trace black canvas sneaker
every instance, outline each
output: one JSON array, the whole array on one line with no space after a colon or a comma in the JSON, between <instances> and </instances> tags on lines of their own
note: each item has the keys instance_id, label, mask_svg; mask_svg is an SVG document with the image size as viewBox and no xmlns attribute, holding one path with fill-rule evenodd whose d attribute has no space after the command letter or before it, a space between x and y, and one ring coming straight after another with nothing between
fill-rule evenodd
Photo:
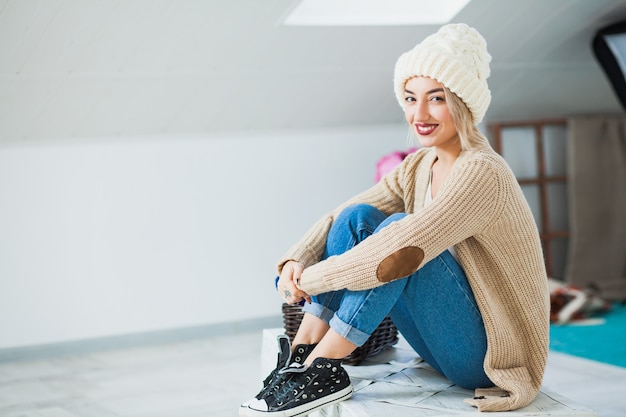
<instances>
[{"instance_id":1,"label":"black canvas sneaker","mask_svg":"<svg viewBox=\"0 0 626 417\"><path fill-rule=\"evenodd\" d=\"M282 417L304 416L316 410L349 398L353 394L353 389L348 374L342 366L340 359L316 358L309 367L294 363L278 372L277 389L271 389L269 395L261 399L255 399L249 402L245 415L249 417L255 416Z\"/></svg>"},{"instance_id":2,"label":"black canvas sneaker","mask_svg":"<svg viewBox=\"0 0 626 417\"><path fill-rule=\"evenodd\" d=\"M280 386L278 372L287 366L291 363L302 364L317 344L301 344L296 346L292 354L289 339L285 334L277 336L278 351L276 368L267 376L263 382L263 387L259 393L255 396L255 399L262 399L268 396L273 390L277 390ZM240 404L240 415L245 416L245 410L249 406L250 401Z\"/></svg>"}]
</instances>

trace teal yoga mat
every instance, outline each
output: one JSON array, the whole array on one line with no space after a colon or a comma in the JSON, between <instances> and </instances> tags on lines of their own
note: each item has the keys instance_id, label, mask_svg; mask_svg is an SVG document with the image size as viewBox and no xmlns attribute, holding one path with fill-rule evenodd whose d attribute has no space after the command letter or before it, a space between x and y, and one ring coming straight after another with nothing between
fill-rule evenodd
<instances>
[{"instance_id":1,"label":"teal yoga mat","mask_svg":"<svg viewBox=\"0 0 626 417\"><path fill-rule=\"evenodd\" d=\"M551 325L550 332L550 346L551 350L610 364L626 368L626 305L616 303L610 311L591 318L590 324ZM597 319L605 321L601 324L593 324Z\"/></svg>"}]
</instances>

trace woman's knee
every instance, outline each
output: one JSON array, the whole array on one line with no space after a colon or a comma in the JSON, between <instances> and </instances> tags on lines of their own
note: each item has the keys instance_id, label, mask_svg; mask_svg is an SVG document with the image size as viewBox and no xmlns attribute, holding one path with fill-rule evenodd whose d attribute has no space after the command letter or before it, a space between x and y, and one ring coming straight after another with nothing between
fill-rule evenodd
<instances>
[{"instance_id":1,"label":"woman's knee","mask_svg":"<svg viewBox=\"0 0 626 417\"><path fill-rule=\"evenodd\" d=\"M392 223L400 220L404 218L408 214L404 213L394 213L386 218L380 223L376 229L376 231L378 231L382 229Z\"/></svg>"},{"instance_id":2,"label":"woman's knee","mask_svg":"<svg viewBox=\"0 0 626 417\"><path fill-rule=\"evenodd\" d=\"M353 244L358 243L371 234L382 221L386 218L385 214L373 206L366 204L355 204L347 207L338 215L333 224L329 233L329 240L333 241L338 239L341 240L347 236L351 236L354 240Z\"/></svg>"},{"instance_id":3,"label":"woman's knee","mask_svg":"<svg viewBox=\"0 0 626 417\"><path fill-rule=\"evenodd\" d=\"M351 221L365 218L369 218L373 216L377 216L380 211L371 205L362 203L358 203L347 207L340 212L335 221L336 224L340 223L351 222Z\"/></svg>"}]
</instances>

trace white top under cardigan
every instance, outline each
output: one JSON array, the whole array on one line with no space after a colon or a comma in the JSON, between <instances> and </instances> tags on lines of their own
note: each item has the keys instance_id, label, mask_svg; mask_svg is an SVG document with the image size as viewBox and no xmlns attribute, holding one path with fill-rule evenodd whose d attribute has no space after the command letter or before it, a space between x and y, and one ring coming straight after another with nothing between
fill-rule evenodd
<instances>
[{"instance_id":1,"label":"white top under cardigan","mask_svg":"<svg viewBox=\"0 0 626 417\"><path fill-rule=\"evenodd\" d=\"M425 197L424 203L424 207L428 206L432 203L433 199L432 194L432 171L431 169L430 176L428 186ZM458 254L455 247L451 245L448 249L448 250L455 259L459 262Z\"/></svg>"}]
</instances>

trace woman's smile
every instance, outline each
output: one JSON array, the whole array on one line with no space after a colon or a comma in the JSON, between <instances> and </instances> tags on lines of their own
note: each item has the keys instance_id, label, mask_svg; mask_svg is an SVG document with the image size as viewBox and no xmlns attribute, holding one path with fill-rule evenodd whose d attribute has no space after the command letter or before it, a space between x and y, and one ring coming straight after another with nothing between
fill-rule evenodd
<instances>
[{"instance_id":1,"label":"woman's smile","mask_svg":"<svg viewBox=\"0 0 626 417\"><path fill-rule=\"evenodd\" d=\"M420 135L425 135L423 136L430 135L438 126L438 124L434 124L416 123L415 126L416 132Z\"/></svg>"}]
</instances>

